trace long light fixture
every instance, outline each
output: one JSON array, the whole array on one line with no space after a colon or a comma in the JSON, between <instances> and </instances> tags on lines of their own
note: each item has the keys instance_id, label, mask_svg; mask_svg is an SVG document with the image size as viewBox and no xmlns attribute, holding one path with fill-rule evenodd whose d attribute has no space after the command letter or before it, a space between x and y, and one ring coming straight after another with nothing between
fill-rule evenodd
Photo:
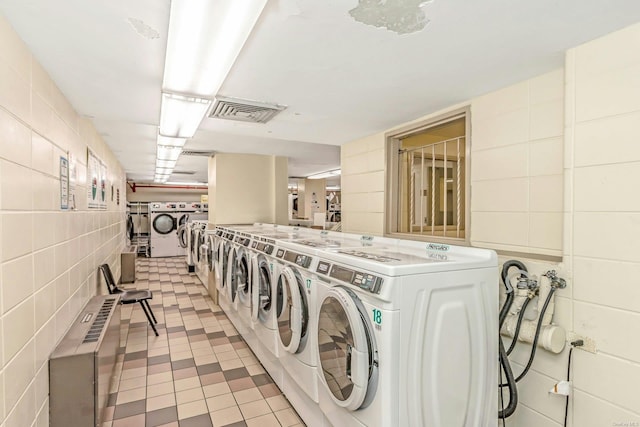
<instances>
[{"instance_id":1,"label":"long light fixture","mask_svg":"<svg viewBox=\"0 0 640 427\"><path fill-rule=\"evenodd\" d=\"M167 91L210 97L216 95L263 10L267 0L171 0L171 7L163 82L163 89Z\"/></svg>"},{"instance_id":2,"label":"long light fixture","mask_svg":"<svg viewBox=\"0 0 640 427\"><path fill-rule=\"evenodd\" d=\"M182 148L186 142L186 139L182 138L174 138L166 137L162 135L158 135L157 140L156 165L154 179L155 182L162 183L167 182L172 173L178 159L182 151Z\"/></svg>"},{"instance_id":3,"label":"long light fixture","mask_svg":"<svg viewBox=\"0 0 640 427\"><path fill-rule=\"evenodd\" d=\"M167 93L163 93L162 97L160 123L160 134L164 136L178 138L189 138L193 137L206 113L212 105L212 101L203 98Z\"/></svg>"},{"instance_id":4,"label":"long light fixture","mask_svg":"<svg viewBox=\"0 0 640 427\"><path fill-rule=\"evenodd\" d=\"M177 160L179 154L162 146L184 147L184 139L193 137L221 86L265 7L267 0L172 0L162 89L161 112L155 178L155 182L167 182L172 170L167 172L160 161ZM174 145L161 140L164 136L178 140L182 139L182 145Z\"/></svg>"},{"instance_id":5,"label":"long light fixture","mask_svg":"<svg viewBox=\"0 0 640 427\"><path fill-rule=\"evenodd\" d=\"M336 170L332 170L324 172L311 175L306 177L308 179L319 179L332 177L341 175L341 169L334 169Z\"/></svg>"}]
</instances>

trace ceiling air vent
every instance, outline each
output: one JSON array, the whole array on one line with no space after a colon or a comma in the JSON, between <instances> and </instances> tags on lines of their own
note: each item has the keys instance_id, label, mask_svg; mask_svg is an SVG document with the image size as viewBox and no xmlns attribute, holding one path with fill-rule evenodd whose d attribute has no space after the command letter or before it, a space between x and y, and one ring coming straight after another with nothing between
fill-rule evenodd
<instances>
[{"instance_id":1,"label":"ceiling air vent","mask_svg":"<svg viewBox=\"0 0 640 427\"><path fill-rule=\"evenodd\" d=\"M182 150L181 155L184 156L201 156L208 157L213 156L217 153L215 151L207 150Z\"/></svg>"},{"instance_id":2,"label":"ceiling air vent","mask_svg":"<svg viewBox=\"0 0 640 427\"><path fill-rule=\"evenodd\" d=\"M216 118L240 121L260 123L266 123L287 107L275 104L270 104L254 101L230 98L222 97L216 97L214 104L209 117Z\"/></svg>"},{"instance_id":3,"label":"ceiling air vent","mask_svg":"<svg viewBox=\"0 0 640 427\"><path fill-rule=\"evenodd\" d=\"M182 175L193 175L197 172L196 171L184 170L175 170L171 173L173 174Z\"/></svg>"}]
</instances>

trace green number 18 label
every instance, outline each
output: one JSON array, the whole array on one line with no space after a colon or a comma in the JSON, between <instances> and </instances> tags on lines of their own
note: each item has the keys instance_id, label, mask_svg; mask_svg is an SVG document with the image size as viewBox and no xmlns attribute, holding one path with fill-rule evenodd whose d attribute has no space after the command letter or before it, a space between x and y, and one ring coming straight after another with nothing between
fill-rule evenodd
<instances>
[{"instance_id":1,"label":"green number 18 label","mask_svg":"<svg viewBox=\"0 0 640 427\"><path fill-rule=\"evenodd\" d=\"M378 309L373 309L373 320L376 324L380 325L382 321L382 314L380 310Z\"/></svg>"}]
</instances>

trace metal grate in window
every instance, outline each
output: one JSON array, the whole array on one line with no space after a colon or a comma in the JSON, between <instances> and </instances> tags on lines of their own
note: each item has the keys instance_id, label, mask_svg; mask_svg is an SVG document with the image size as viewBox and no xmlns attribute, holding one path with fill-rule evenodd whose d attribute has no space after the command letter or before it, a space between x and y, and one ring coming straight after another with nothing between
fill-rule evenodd
<instances>
[{"instance_id":1,"label":"metal grate in window","mask_svg":"<svg viewBox=\"0 0 640 427\"><path fill-rule=\"evenodd\" d=\"M398 228L404 232L425 234L453 238L464 238L464 174L465 136L460 136L413 148L399 150L399 190L401 194L398 221Z\"/></svg>"}]
</instances>

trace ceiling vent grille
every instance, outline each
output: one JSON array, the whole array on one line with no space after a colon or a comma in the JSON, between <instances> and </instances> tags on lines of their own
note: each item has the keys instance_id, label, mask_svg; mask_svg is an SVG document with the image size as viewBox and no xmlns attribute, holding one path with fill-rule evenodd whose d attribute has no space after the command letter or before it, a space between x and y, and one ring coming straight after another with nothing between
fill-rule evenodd
<instances>
[{"instance_id":1,"label":"ceiling vent grille","mask_svg":"<svg viewBox=\"0 0 640 427\"><path fill-rule=\"evenodd\" d=\"M184 156L201 156L208 157L213 156L217 153L215 151L207 150L182 150L181 155Z\"/></svg>"},{"instance_id":2,"label":"ceiling vent grille","mask_svg":"<svg viewBox=\"0 0 640 427\"><path fill-rule=\"evenodd\" d=\"M216 118L248 122L262 123L266 123L272 119L280 112L287 107L275 104L270 104L254 101L222 97L216 97L214 104L209 117Z\"/></svg>"}]
</instances>

